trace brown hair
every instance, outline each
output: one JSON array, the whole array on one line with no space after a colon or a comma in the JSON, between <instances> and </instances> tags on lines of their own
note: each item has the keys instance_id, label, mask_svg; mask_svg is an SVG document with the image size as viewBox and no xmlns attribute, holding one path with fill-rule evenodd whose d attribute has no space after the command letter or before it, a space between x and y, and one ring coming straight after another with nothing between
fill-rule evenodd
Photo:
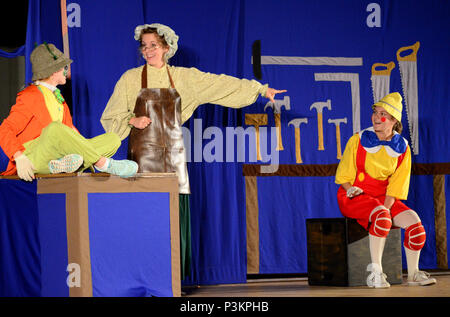
<instances>
[{"instance_id":1,"label":"brown hair","mask_svg":"<svg viewBox=\"0 0 450 317\"><path fill-rule=\"evenodd\" d=\"M164 47L169 48L169 46L166 41L164 37L159 35L156 28L147 27L141 31L141 33L139 37L140 48L143 47L142 39L142 35L145 34L155 34L155 35L158 40Z\"/></svg>"},{"instance_id":2,"label":"brown hair","mask_svg":"<svg viewBox=\"0 0 450 317\"><path fill-rule=\"evenodd\" d=\"M402 123L399 121L398 121L394 124L393 129L393 130L399 133L400 135L403 129Z\"/></svg>"}]
</instances>

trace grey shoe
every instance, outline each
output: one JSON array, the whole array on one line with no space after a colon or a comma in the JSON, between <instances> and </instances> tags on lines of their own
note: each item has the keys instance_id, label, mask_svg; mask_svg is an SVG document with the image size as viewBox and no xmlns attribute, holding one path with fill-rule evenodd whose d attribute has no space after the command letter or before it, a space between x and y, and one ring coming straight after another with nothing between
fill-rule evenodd
<instances>
[{"instance_id":1,"label":"grey shoe","mask_svg":"<svg viewBox=\"0 0 450 317\"><path fill-rule=\"evenodd\" d=\"M408 278L408 285L411 286L424 286L434 284L436 283L436 279L431 277L429 273L422 271L418 271L417 270L412 278Z\"/></svg>"},{"instance_id":2,"label":"grey shoe","mask_svg":"<svg viewBox=\"0 0 450 317\"><path fill-rule=\"evenodd\" d=\"M79 168L83 163L83 158L81 155L77 154L70 154L56 160L51 160L48 164L49 169L51 174L64 173L72 173L79 169Z\"/></svg>"}]
</instances>

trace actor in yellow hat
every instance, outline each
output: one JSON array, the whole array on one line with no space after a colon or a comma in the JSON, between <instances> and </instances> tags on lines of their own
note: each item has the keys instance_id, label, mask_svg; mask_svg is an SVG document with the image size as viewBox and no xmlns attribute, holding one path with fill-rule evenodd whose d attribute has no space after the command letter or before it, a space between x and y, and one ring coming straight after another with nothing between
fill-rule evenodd
<instances>
[{"instance_id":1,"label":"actor in yellow hat","mask_svg":"<svg viewBox=\"0 0 450 317\"><path fill-rule=\"evenodd\" d=\"M393 130L401 134L402 130L401 118L402 116L402 97L398 92L394 92L387 95L379 101L372 106L373 111L378 107L383 108L386 113L396 119L391 121L393 122ZM381 119L382 123L389 118L384 118L386 119Z\"/></svg>"},{"instance_id":2,"label":"actor in yellow hat","mask_svg":"<svg viewBox=\"0 0 450 317\"><path fill-rule=\"evenodd\" d=\"M425 230L417 213L405 205L401 200L406 200L408 195L411 169L411 151L407 141L400 134L402 130L401 118L402 114L402 98L399 93L395 92L386 96L372 106L373 112L371 117L373 126L353 135L349 140L337 169L335 182L341 185L337 194L339 207L345 217L356 219L369 233L369 246L372 262L368 266L369 275L367 279L367 286L377 288L386 288L390 286L382 269L382 258L385 241L392 225L405 229L404 247L407 261L409 285L429 285L437 282L427 273L418 269L420 251L425 244L426 238Z\"/></svg>"}]
</instances>

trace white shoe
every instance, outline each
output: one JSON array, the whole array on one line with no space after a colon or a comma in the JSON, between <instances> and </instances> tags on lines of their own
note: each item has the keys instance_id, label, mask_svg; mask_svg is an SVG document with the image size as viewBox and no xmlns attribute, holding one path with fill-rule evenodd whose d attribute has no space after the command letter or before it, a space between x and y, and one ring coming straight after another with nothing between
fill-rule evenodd
<instances>
[{"instance_id":1,"label":"white shoe","mask_svg":"<svg viewBox=\"0 0 450 317\"><path fill-rule=\"evenodd\" d=\"M384 274L378 264L373 263L368 265L367 270L372 272L369 275L366 280L368 287L375 288L389 288L390 286L386 279L386 274Z\"/></svg>"},{"instance_id":2,"label":"white shoe","mask_svg":"<svg viewBox=\"0 0 450 317\"><path fill-rule=\"evenodd\" d=\"M434 284L436 283L436 279L431 277L430 278L430 274L424 271L419 271L419 270L415 272L413 277L411 278L408 277L408 285L411 286L422 286Z\"/></svg>"},{"instance_id":3,"label":"white shoe","mask_svg":"<svg viewBox=\"0 0 450 317\"><path fill-rule=\"evenodd\" d=\"M386 274L378 272L373 272L368 276L366 281L368 286L372 288L389 288L390 286L386 279Z\"/></svg>"}]
</instances>

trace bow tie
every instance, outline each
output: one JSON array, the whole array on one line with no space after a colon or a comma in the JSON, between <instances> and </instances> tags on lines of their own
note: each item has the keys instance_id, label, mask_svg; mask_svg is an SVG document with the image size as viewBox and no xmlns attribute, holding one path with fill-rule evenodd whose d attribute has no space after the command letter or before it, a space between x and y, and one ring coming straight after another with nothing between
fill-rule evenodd
<instances>
[{"instance_id":1,"label":"bow tie","mask_svg":"<svg viewBox=\"0 0 450 317\"><path fill-rule=\"evenodd\" d=\"M407 144L403 138L400 134L395 134L390 141L385 141L379 140L375 132L369 130L365 130L361 136L361 145L366 148L371 148L379 146L388 146L394 151L399 154L403 154L406 150Z\"/></svg>"},{"instance_id":2,"label":"bow tie","mask_svg":"<svg viewBox=\"0 0 450 317\"><path fill-rule=\"evenodd\" d=\"M64 99L59 89L55 89L53 93L60 104L64 103L65 100Z\"/></svg>"}]
</instances>

